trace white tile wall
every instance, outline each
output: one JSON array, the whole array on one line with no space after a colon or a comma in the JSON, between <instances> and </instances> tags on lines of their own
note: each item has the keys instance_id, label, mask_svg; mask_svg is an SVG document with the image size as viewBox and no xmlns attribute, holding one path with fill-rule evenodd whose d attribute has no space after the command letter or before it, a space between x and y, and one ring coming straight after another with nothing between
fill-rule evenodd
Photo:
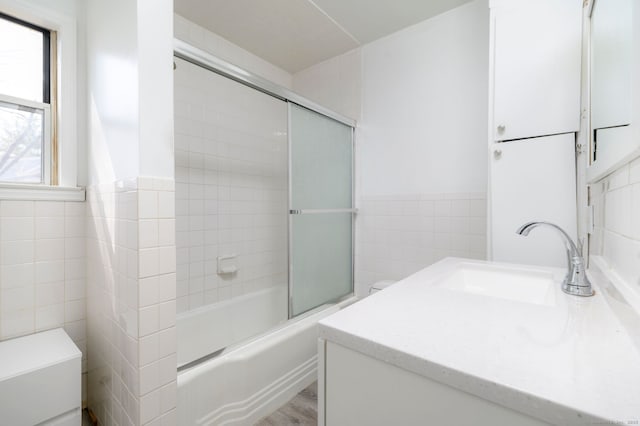
<instances>
[{"instance_id":1,"label":"white tile wall","mask_svg":"<svg viewBox=\"0 0 640 426\"><path fill-rule=\"evenodd\" d=\"M361 200L356 222L356 294L360 296L366 295L370 286L379 280L399 280L437 261L449 256L486 259L486 198L484 194L423 194L392 197L369 197Z\"/></svg>"},{"instance_id":2,"label":"white tile wall","mask_svg":"<svg viewBox=\"0 0 640 426\"><path fill-rule=\"evenodd\" d=\"M163 228L158 237L167 238L175 226L177 253L177 311L182 312L276 285L287 285L287 108L285 103L183 61L179 61L175 76L176 223L161 221L157 226ZM238 272L232 275L217 275L217 256L237 255ZM155 257L147 259L140 266L155 268ZM144 223L144 227L155 227L156 223ZM144 239L145 244L154 243Z\"/></svg>"},{"instance_id":3,"label":"white tile wall","mask_svg":"<svg viewBox=\"0 0 640 426\"><path fill-rule=\"evenodd\" d=\"M88 404L102 424L138 425L138 380L136 372L138 357L137 310L138 306L137 287L137 252L138 248L137 233L137 193L134 185L118 190L114 184L87 188L88 213L87 240L88 327Z\"/></svg>"},{"instance_id":4,"label":"white tile wall","mask_svg":"<svg viewBox=\"0 0 640 426\"><path fill-rule=\"evenodd\" d=\"M175 296L176 280L175 209L175 186L173 181L157 179L138 178L138 231L139 253L138 288L138 324L139 354L138 367L140 407L140 424L176 424L169 421L175 416L176 402L176 369L177 365L176 350L176 300Z\"/></svg>"},{"instance_id":5,"label":"white tile wall","mask_svg":"<svg viewBox=\"0 0 640 426\"><path fill-rule=\"evenodd\" d=\"M6 339L54 328L63 327L83 353L83 372L86 372L85 256L85 202L44 201L19 201L1 200L0 205L0 340Z\"/></svg>"},{"instance_id":6,"label":"white tile wall","mask_svg":"<svg viewBox=\"0 0 640 426\"><path fill-rule=\"evenodd\" d=\"M623 166L609 176L591 186L591 196L590 203L594 209L594 231L590 237L590 254L603 256L614 271L640 293L640 157Z\"/></svg>"},{"instance_id":7,"label":"white tile wall","mask_svg":"<svg viewBox=\"0 0 640 426\"><path fill-rule=\"evenodd\" d=\"M132 425L159 424L174 416L176 375L175 298L175 239L169 235L160 238L161 222L164 235L174 219L174 182L170 180L140 177L136 181L96 186L88 189L87 263L88 301L88 388L89 406L97 415L101 424Z\"/></svg>"}]
</instances>

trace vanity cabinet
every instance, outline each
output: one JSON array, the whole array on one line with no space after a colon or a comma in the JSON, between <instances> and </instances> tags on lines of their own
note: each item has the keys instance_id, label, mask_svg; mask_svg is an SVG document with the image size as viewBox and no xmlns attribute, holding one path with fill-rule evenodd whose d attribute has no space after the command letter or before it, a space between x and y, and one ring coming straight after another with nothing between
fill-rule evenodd
<instances>
[{"instance_id":1,"label":"vanity cabinet","mask_svg":"<svg viewBox=\"0 0 640 426\"><path fill-rule=\"evenodd\" d=\"M431 424L445 426L475 425L479 424L496 425L540 426L549 424L518 412L384 362L329 341L320 340L320 344L323 351L324 382L320 385L325 389L320 395L319 426L363 425L374 426Z\"/></svg>"},{"instance_id":2,"label":"vanity cabinet","mask_svg":"<svg viewBox=\"0 0 640 426\"><path fill-rule=\"evenodd\" d=\"M490 4L491 10L492 90L493 100L492 141L502 141L579 131L580 120L581 46L582 24L582 0L491 0Z\"/></svg>"},{"instance_id":3,"label":"vanity cabinet","mask_svg":"<svg viewBox=\"0 0 640 426\"><path fill-rule=\"evenodd\" d=\"M409 276L389 288L358 301L320 320L318 324L318 417L320 426L366 425L511 426L556 425L577 426L618 423L640 419L640 356L635 346L636 322L621 321L623 313L632 308L605 283L601 287L597 271L590 272L596 292L595 297L581 298L565 294L559 285L567 269L517 265L456 258L447 258Z\"/></svg>"}]
</instances>

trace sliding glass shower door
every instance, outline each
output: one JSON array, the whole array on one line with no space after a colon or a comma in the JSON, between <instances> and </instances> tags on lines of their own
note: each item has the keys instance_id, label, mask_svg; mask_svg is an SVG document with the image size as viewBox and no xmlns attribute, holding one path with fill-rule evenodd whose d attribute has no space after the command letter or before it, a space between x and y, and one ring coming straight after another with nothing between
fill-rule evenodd
<instances>
[{"instance_id":1,"label":"sliding glass shower door","mask_svg":"<svg viewBox=\"0 0 640 426\"><path fill-rule=\"evenodd\" d=\"M175 95L176 262L178 365L183 367L218 354L284 323L290 318L353 293L353 121L225 62L176 40Z\"/></svg>"},{"instance_id":2,"label":"sliding glass shower door","mask_svg":"<svg viewBox=\"0 0 640 426\"><path fill-rule=\"evenodd\" d=\"M353 207L353 132L351 127L295 104L289 102L290 208L290 317L295 316L321 305L337 300L353 291L353 216L355 211Z\"/></svg>"}]
</instances>

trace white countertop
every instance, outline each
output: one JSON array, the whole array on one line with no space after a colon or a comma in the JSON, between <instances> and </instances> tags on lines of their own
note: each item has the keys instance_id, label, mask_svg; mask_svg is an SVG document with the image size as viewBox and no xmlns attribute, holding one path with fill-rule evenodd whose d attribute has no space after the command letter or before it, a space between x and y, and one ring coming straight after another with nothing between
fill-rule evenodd
<instances>
[{"instance_id":1,"label":"white countertop","mask_svg":"<svg viewBox=\"0 0 640 426\"><path fill-rule=\"evenodd\" d=\"M58 328L0 342L0 381L6 380L22 374L75 358L81 358L82 354L75 344L62 328Z\"/></svg>"},{"instance_id":2,"label":"white countertop","mask_svg":"<svg viewBox=\"0 0 640 426\"><path fill-rule=\"evenodd\" d=\"M594 423L640 421L640 327L639 316L624 303L610 296L611 289L594 282L596 296L586 298L566 295L561 291L560 283L566 271L559 269L528 267L553 272L557 285L549 303L543 304L525 303L450 290L437 285L438 279L463 263L490 264L495 263L448 258L421 271L386 289L356 303L320 321L320 337L415 373L554 424L579 425Z\"/></svg>"}]
</instances>

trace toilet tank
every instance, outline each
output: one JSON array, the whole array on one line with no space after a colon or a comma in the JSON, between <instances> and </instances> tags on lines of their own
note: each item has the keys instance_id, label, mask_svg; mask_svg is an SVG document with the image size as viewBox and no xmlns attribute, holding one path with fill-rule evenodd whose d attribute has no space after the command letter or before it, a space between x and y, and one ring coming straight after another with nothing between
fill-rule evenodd
<instances>
[{"instance_id":1,"label":"toilet tank","mask_svg":"<svg viewBox=\"0 0 640 426\"><path fill-rule=\"evenodd\" d=\"M56 329L0 342L0 424L16 426L40 424L62 426L79 426L81 422L81 353L63 329Z\"/></svg>"},{"instance_id":2,"label":"toilet tank","mask_svg":"<svg viewBox=\"0 0 640 426\"><path fill-rule=\"evenodd\" d=\"M383 280L375 283L371 286L369 290L369 294L373 294L379 291L383 290L396 283L396 281L392 280Z\"/></svg>"}]
</instances>

